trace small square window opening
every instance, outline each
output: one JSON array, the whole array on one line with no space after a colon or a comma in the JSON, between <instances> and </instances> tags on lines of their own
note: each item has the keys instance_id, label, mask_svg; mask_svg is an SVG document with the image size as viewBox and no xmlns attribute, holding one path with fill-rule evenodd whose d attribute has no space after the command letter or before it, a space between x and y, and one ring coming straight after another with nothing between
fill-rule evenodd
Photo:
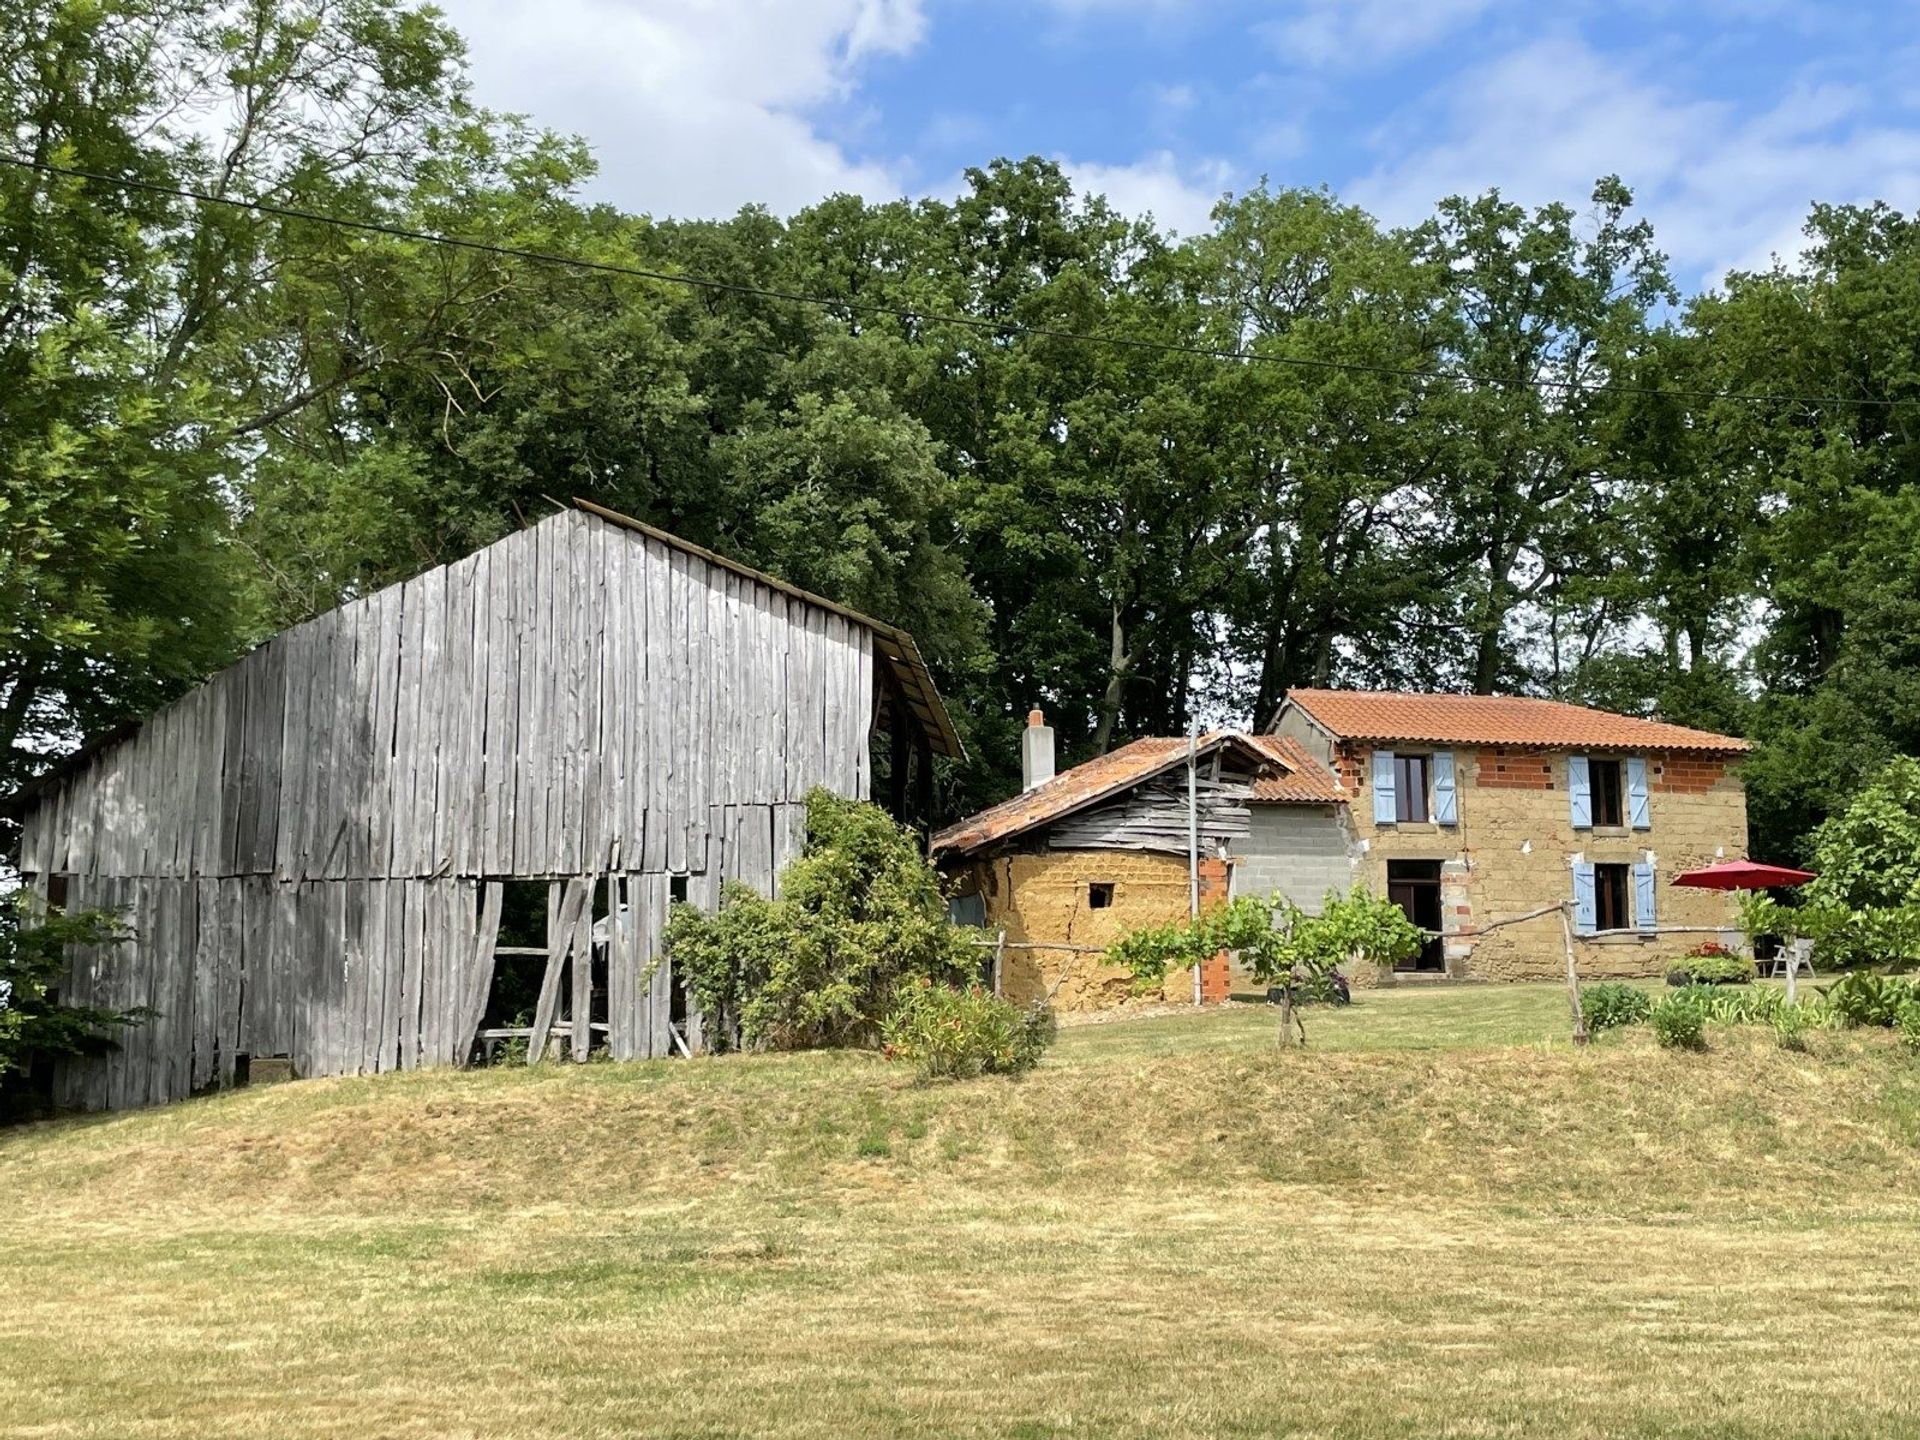
<instances>
[{"instance_id":1,"label":"small square window opening","mask_svg":"<svg viewBox=\"0 0 1920 1440\"><path fill-rule=\"evenodd\" d=\"M1109 882L1092 882L1088 888L1088 908L1097 910L1111 907L1114 899L1115 885Z\"/></svg>"}]
</instances>

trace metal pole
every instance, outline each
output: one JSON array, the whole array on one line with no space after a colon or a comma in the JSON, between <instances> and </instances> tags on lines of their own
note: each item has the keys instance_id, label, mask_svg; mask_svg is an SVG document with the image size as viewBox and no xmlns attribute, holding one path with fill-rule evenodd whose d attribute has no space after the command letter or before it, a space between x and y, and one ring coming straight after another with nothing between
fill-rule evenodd
<instances>
[{"instance_id":1,"label":"metal pole","mask_svg":"<svg viewBox=\"0 0 1920 1440\"><path fill-rule=\"evenodd\" d=\"M1187 764L1189 889L1189 905L1190 921L1197 921L1199 910L1198 838L1197 817L1197 743L1198 719L1190 721ZM1193 971L1193 1002L1197 1007L1203 1004L1202 972L1204 962L1197 960Z\"/></svg>"}]
</instances>

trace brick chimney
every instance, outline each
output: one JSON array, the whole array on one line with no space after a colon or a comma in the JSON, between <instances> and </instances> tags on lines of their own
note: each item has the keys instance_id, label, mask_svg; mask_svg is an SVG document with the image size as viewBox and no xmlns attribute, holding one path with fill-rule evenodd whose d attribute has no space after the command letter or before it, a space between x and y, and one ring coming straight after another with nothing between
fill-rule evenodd
<instances>
[{"instance_id":1,"label":"brick chimney","mask_svg":"<svg viewBox=\"0 0 1920 1440\"><path fill-rule=\"evenodd\" d=\"M1032 789L1055 775L1055 746L1053 729L1046 725L1042 711L1035 709L1030 711L1021 742L1022 781L1023 791Z\"/></svg>"}]
</instances>

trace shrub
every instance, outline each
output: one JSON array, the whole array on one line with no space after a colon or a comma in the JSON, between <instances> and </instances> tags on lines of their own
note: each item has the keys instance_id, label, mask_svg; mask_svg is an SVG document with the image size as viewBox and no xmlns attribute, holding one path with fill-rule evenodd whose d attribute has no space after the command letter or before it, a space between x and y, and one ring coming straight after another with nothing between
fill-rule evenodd
<instances>
[{"instance_id":1,"label":"shrub","mask_svg":"<svg viewBox=\"0 0 1920 1440\"><path fill-rule=\"evenodd\" d=\"M1897 1016L1897 1025L1902 1041L1909 1050L1920 1051L1920 999L1910 999L1901 1006Z\"/></svg>"},{"instance_id":2,"label":"shrub","mask_svg":"<svg viewBox=\"0 0 1920 1440\"><path fill-rule=\"evenodd\" d=\"M144 1007L126 1011L61 1003L56 997L58 984L67 967L69 947L119 944L131 935L115 913L94 910L36 915L34 901L24 894L0 906L0 1079L25 1069L32 1055L99 1054L118 1048L117 1030L146 1021L153 1013Z\"/></svg>"},{"instance_id":3,"label":"shrub","mask_svg":"<svg viewBox=\"0 0 1920 1440\"><path fill-rule=\"evenodd\" d=\"M1850 1026L1891 1026L1895 1024L1902 1006L1920 996L1911 982L1898 977L1877 975L1867 971L1856 971L1844 975L1823 991L1825 1002L1842 1024Z\"/></svg>"},{"instance_id":4,"label":"shrub","mask_svg":"<svg viewBox=\"0 0 1920 1440\"><path fill-rule=\"evenodd\" d=\"M950 923L938 880L922 856L915 838L876 807L816 789L806 798L807 840L801 856L781 873L778 899L766 899L743 885L728 884L713 915L686 905L675 906L666 929L667 954L707 1016L715 1018L707 1033L718 1047L728 1043L733 1025L745 1047L791 1049L873 1044L897 989L910 979L959 984L976 971L978 958L965 933Z\"/></svg>"},{"instance_id":5,"label":"shrub","mask_svg":"<svg viewBox=\"0 0 1920 1440\"><path fill-rule=\"evenodd\" d=\"M890 1059L913 1063L926 1078L967 1078L988 1073L1019 1073L1032 1068L1058 1034L1052 1010L1041 1003L1024 1010L974 984L958 989L919 978L903 984L882 1029L883 1053Z\"/></svg>"},{"instance_id":6,"label":"shrub","mask_svg":"<svg viewBox=\"0 0 1920 1440\"><path fill-rule=\"evenodd\" d=\"M1685 991L1661 997L1650 1009L1648 1018L1659 1044L1665 1048L1698 1050L1704 1048L1703 1035L1705 1016L1699 1002Z\"/></svg>"},{"instance_id":7,"label":"shrub","mask_svg":"<svg viewBox=\"0 0 1920 1440\"><path fill-rule=\"evenodd\" d=\"M1785 1004L1785 994L1781 990L1759 987L1734 989L1705 985L1689 986L1678 993L1697 1005L1707 1022L1722 1024L1769 1024Z\"/></svg>"},{"instance_id":8,"label":"shrub","mask_svg":"<svg viewBox=\"0 0 1920 1440\"><path fill-rule=\"evenodd\" d=\"M1756 971L1754 963L1745 956L1721 949L1714 953L1689 955L1668 975L1669 984L1744 985L1754 980Z\"/></svg>"},{"instance_id":9,"label":"shrub","mask_svg":"<svg viewBox=\"0 0 1920 1440\"><path fill-rule=\"evenodd\" d=\"M1581 1009L1589 1028L1595 1032L1643 1022L1647 1017L1652 1004L1651 998L1644 990L1619 982L1605 982L1580 987Z\"/></svg>"},{"instance_id":10,"label":"shrub","mask_svg":"<svg viewBox=\"0 0 1920 1440\"><path fill-rule=\"evenodd\" d=\"M1871 965L1904 968L1920 964L1920 759L1901 757L1892 761L1851 799L1844 810L1823 822L1814 833L1814 868L1819 876L1803 888L1810 902L1845 918L1823 939L1823 952L1842 968Z\"/></svg>"}]
</instances>

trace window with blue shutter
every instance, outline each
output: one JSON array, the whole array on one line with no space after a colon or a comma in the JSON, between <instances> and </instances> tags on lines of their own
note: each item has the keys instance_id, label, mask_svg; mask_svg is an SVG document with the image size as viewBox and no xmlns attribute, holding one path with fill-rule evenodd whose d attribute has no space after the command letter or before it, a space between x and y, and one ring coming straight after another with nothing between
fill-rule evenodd
<instances>
[{"instance_id":1,"label":"window with blue shutter","mask_svg":"<svg viewBox=\"0 0 1920 1440\"><path fill-rule=\"evenodd\" d=\"M1592 935L1597 927L1595 876L1594 865L1580 861L1572 867L1574 912L1573 917L1573 926L1576 932L1583 935Z\"/></svg>"},{"instance_id":2,"label":"window with blue shutter","mask_svg":"<svg viewBox=\"0 0 1920 1440\"><path fill-rule=\"evenodd\" d=\"M1657 923L1656 913L1657 899L1654 865L1648 861L1634 863L1633 870L1634 894L1634 917L1637 928L1643 931L1653 931Z\"/></svg>"},{"instance_id":3,"label":"window with blue shutter","mask_svg":"<svg viewBox=\"0 0 1920 1440\"><path fill-rule=\"evenodd\" d=\"M1593 825L1591 792L1588 757L1581 755L1568 756L1568 788L1571 826L1576 829L1591 829Z\"/></svg>"},{"instance_id":4,"label":"window with blue shutter","mask_svg":"<svg viewBox=\"0 0 1920 1440\"><path fill-rule=\"evenodd\" d=\"M1650 804L1647 763L1643 757L1629 757L1626 762L1626 781L1629 823L1633 829L1650 829Z\"/></svg>"},{"instance_id":5,"label":"window with blue shutter","mask_svg":"<svg viewBox=\"0 0 1920 1440\"><path fill-rule=\"evenodd\" d=\"M1456 764L1454 752L1440 751L1433 754L1432 793L1434 822L1444 825L1454 825L1458 823Z\"/></svg>"},{"instance_id":6,"label":"window with blue shutter","mask_svg":"<svg viewBox=\"0 0 1920 1440\"><path fill-rule=\"evenodd\" d=\"M1372 780L1375 824L1394 824L1397 818L1395 787L1395 757L1392 751L1376 750L1372 758Z\"/></svg>"}]
</instances>

